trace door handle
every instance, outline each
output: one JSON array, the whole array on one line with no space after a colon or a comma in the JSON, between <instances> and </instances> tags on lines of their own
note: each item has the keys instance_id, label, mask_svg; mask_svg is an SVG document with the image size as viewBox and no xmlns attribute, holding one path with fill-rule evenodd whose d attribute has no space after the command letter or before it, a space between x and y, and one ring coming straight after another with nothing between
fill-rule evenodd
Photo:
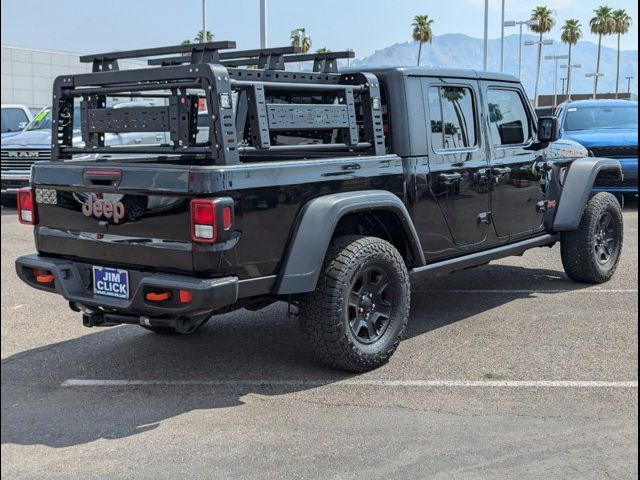
<instances>
[{"instance_id":1,"label":"door handle","mask_svg":"<svg viewBox=\"0 0 640 480\"><path fill-rule=\"evenodd\" d=\"M134 140L135 144L140 144L142 143L142 139L140 138L135 138Z\"/></svg>"},{"instance_id":2,"label":"door handle","mask_svg":"<svg viewBox=\"0 0 640 480\"><path fill-rule=\"evenodd\" d=\"M164 136L165 135L159 134L155 136L156 140L163 140Z\"/></svg>"},{"instance_id":3,"label":"door handle","mask_svg":"<svg viewBox=\"0 0 640 480\"><path fill-rule=\"evenodd\" d=\"M451 185L455 183L460 182L463 176L459 173L454 173L452 174L440 174L439 177L440 181L441 181L446 185Z\"/></svg>"}]
</instances>

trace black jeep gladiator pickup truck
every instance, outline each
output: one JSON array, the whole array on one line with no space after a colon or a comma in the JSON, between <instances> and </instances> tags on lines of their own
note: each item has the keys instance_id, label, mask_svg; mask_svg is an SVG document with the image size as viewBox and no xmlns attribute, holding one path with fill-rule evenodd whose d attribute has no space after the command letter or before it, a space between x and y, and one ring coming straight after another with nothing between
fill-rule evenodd
<instances>
[{"instance_id":1,"label":"black jeep gladiator pickup truck","mask_svg":"<svg viewBox=\"0 0 640 480\"><path fill-rule=\"evenodd\" d=\"M598 283L610 280L618 264L624 239L620 202L608 193L591 194L595 179L622 177L618 161L590 157L582 146L558 139L554 117L537 118L518 79L503 74L449 69L390 68L338 71L336 62L352 52L301 55L295 47L237 52L233 41L90 55L81 59L93 63L93 73L60 76L54 83L52 160L33 165L31 187L19 192L19 221L34 226L37 253L16 260L18 277L33 287L62 295L88 327L135 324L158 333L192 334L213 316L236 308L259 309L278 301L289 302L313 351L323 363L346 370L366 371L386 363L398 345L408 322L411 281L452 272L560 242L564 269L575 281ZM153 145L105 146L105 134L132 132L166 132L165 140ZM118 109L107 108L110 95L162 99L161 105ZM118 58L149 57L150 69L118 70ZM285 70L287 62L313 62L313 72ZM80 115L82 143L73 142L74 111Z\"/></svg>"}]
</instances>

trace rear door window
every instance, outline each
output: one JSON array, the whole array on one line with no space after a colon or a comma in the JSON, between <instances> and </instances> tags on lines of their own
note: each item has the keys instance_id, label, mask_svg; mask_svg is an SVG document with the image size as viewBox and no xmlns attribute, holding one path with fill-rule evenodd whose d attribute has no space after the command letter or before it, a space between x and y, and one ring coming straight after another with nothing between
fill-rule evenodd
<instances>
[{"instance_id":1,"label":"rear door window","mask_svg":"<svg viewBox=\"0 0 640 480\"><path fill-rule=\"evenodd\" d=\"M430 113L430 138L434 151L440 151L465 149L475 147L477 143L475 104L472 88L461 86L431 86L428 93L428 105Z\"/></svg>"}]
</instances>

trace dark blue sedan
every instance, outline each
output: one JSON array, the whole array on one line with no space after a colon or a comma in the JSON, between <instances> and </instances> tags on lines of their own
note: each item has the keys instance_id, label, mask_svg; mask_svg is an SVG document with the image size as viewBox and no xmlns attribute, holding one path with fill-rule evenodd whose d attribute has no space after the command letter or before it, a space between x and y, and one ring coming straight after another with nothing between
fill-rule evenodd
<instances>
[{"instance_id":1,"label":"dark blue sedan","mask_svg":"<svg viewBox=\"0 0 640 480\"><path fill-rule=\"evenodd\" d=\"M574 140L588 149L594 156L618 159L622 165L625 180L614 184L600 181L596 184L596 190L624 194L638 194L638 102L623 100L589 100L564 103L558 107L556 114L559 120L561 138Z\"/></svg>"}]
</instances>

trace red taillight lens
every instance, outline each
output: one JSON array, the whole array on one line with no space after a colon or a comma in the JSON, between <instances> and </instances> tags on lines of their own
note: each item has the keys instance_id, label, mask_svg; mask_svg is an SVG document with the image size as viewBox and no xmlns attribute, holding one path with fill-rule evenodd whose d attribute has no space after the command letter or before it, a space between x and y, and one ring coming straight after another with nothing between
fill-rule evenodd
<instances>
[{"instance_id":1,"label":"red taillight lens","mask_svg":"<svg viewBox=\"0 0 640 480\"><path fill-rule=\"evenodd\" d=\"M233 233L232 229L234 222L234 202L232 198L224 197L212 199L193 199L190 204L191 228L191 233L192 241L199 243L208 243L223 242L229 239Z\"/></svg>"},{"instance_id":2,"label":"red taillight lens","mask_svg":"<svg viewBox=\"0 0 640 480\"><path fill-rule=\"evenodd\" d=\"M196 242L210 243L214 243L217 238L216 211L215 201L207 199L195 199L191 201L191 232L192 240Z\"/></svg>"},{"instance_id":3,"label":"red taillight lens","mask_svg":"<svg viewBox=\"0 0 640 480\"><path fill-rule=\"evenodd\" d=\"M36 224L35 198L31 187L25 187L18 190L17 195L18 217L19 222L23 224L32 225Z\"/></svg>"}]
</instances>

